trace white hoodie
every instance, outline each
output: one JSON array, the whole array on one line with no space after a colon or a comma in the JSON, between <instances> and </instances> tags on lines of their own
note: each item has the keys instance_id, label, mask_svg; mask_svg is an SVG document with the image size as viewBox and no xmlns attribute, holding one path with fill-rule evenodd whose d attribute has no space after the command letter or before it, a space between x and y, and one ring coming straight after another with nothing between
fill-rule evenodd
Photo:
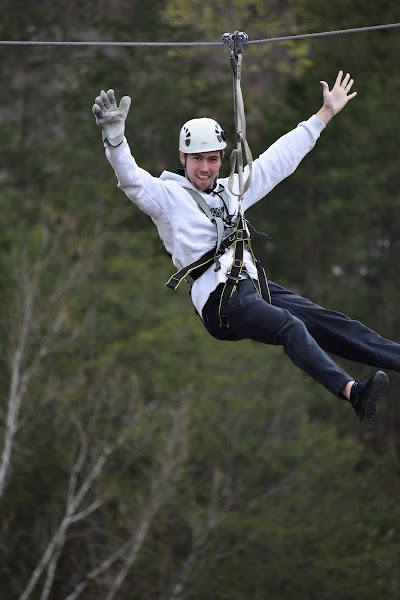
<instances>
[{"instance_id":1,"label":"white hoodie","mask_svg":"<svg viewBox=\"0 0 400 600\"><path fill-rule=\"evenodd\" d=\"M217 237L216 227L203 212L188 192L182 188L191 188L201 194L211 209L221 208L222 201L215 193L207 194L196 189L186 177L165 170L158 179L138 166L131 152L126 138L119 146L113 147L105 143L106 155L116 174L118 181L118 185L133 202L145 213L150 216L157 227L159 235L177 270L200 258L209 251L215 249ZM293 173L306 154L315 146L316 142L325 126L314 114L306 121L300 123L295 129L281 137L253 162L251 185L243 197L242 210L244 211L267 195L277 184ZM220 282L225 282L232 262L233 252L232 248L220 258L221 269L215 272L213 263L201 277L195 281L191 291L192 302L200 316L204 305L210 294ZM224 186L228 197L228 211L230 215L238 213L238 197L230 193L228 187L228 178L222 178L217 181ZM256 279L257 273L250 254L246 249L244 259L249 276ZM244 170L244 182L248 175L248 165Z\"/></svg>"}]
</instances>

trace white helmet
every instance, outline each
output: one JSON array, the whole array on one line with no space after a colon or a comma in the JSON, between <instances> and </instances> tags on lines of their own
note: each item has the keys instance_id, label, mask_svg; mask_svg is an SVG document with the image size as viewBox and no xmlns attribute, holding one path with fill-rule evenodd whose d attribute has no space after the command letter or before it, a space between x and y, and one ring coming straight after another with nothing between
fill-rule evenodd
<instances>
[{"instance_id":1,"label":"white helmet","mask_svg":"<svg viewBox=\"0 0 400 600\"><path fill-rule=\"evenodd\" d=\"M198 118L187 121L181 128L179 139L179 150L185 153L196 153L221 150L226 149L226 136L225 132L215 120L208 118Z\"/></svg>"}]
</instances>

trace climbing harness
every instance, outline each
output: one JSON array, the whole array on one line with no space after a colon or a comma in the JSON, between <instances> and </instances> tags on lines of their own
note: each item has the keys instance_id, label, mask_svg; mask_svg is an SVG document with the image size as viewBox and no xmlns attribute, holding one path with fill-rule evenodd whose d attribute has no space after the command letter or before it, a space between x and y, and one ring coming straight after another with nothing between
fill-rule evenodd
<instances>
[{"instance_id":1,"label":"climbing harness","mask_svg":"<svg viewBox=\"0 0 400 600\"><path fill-rule=\"evenodd\" d=\"M219 193L223 199L224 213L224 218L213 216L209 207L203 197L193 189L184 188L197 203L199 207L217 227L217 244L215 249L211 250L196 261L185 266L172 275L165 285L175 291L184 279L191 288L194 283L214 262L216 271L220 270L219 258L234 245L234 258L221 294L219 306L219 326L229 328L229 321L227 311L228 303L245 271L243 261L244 249L247 248L257 269L258 279L254 283L261 297L271 303L266 272L261 263L256 257L252 248L250 234L246 225L250 223L240 216L232 227L236 228L223 239L224 224L229 216L227 208L228 200L224 188ZM269 238L269 234L259 233Z\"/></svg>"},{"instance_id":2,"label":"climbing harness","mask_svg":"<svg viewBox=\"0 0 400 600\"><path fill-rule=\"evenodd\" d=\"M247 33L237 32L233 34L225 33L222 39L224 44L228 44L231 50L230 61L233 72L234 117L236 134L236 148L232 151L230 160L231 170L228 181L228 188L231 194L238 197L238 214L235 222L228 213L228 200L225 189L215 191L219 195L223 203L223 217L214 216L205 200L199 193L192 189L184 188L197 203L199 207L217 227L217 241L215 249L210 251L196 261L182 268L170 277L166 286L174 290L179 286L182 280L186 280L190 286L214 263L216 272L221 268L219 258L232 247L234 247L234 257L221 293L219 308L219 326L229 329L228 306L229 300L235 291L239 282L245 275L246 271L243 260L245 248L249 251L257 270L258 280L253 281L260 295L264 299L271 302L266 273L260 262L254 255L247 223L258 233L244 218L242 203L243 197L251 183L253 159L246 137L246 126L243 97L241 90L241 65L243 48L248 39ZM246 180L244 180L243 151L246 158L248 173ZM225 226L236 228L223 239Z\"/></svg>"},{"instance_id":3,"label":"climbing harness","mask_svg":"<svg viewBox=\"0 0 400 600\"><path fill-rule=\"evenodd\" d=\"M184 188L192 197L211 222L215 224L217 229L217 243L215 249L211 250L196 261L182 268L177 272L171 276L165 286L175 290L185 278L191 286L208 268L214 261L214 270L217 271L221 268L219 258L234 244L240 239L245 240L250 242L250 236L248 232L245 228L239 227L239 222L235 222L236 229L224 238L223 237L227 217L231 217L228 213L227 207L228 201L224 188L218 195L223 199L223 218L213 215L207 203L199 193L192 189L188 188Z\"/></svg>"}]
</instances>

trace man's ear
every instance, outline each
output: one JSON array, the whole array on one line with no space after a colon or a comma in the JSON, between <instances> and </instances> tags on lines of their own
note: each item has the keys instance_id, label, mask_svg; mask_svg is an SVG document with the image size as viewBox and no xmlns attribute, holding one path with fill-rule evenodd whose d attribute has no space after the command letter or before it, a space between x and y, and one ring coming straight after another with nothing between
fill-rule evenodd
<instances>
[{"instance_id":1,"label":"man's ear","mask_svg":"<svg viewBox=\"0 0 400 600\"><path fill-rule=\"evenodd\" d=\"M181 164L184 166L185 166L186 162L186 157L185 153L184 153L181 151L179 152Z\"/></svg>"}]
</instances>

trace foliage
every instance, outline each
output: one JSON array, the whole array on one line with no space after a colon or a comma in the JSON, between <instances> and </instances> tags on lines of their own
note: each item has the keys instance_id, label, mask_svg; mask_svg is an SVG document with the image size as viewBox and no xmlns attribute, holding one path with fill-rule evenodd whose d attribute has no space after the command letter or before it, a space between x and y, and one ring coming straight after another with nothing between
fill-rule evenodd
<instances>
[{"instance_id":1,"label":"foliage","mask_svg":"<svg viewBox=\"0 0 400 600\"><path fill-rule=\"evenodd\" d=\"M100 134L90 110L98 90L113 87L118 95L133 95L126 133L139 164L156 175L176 164L177 133L185 118L213 113L233 140L231 75L228 48L1 47L0 75L5 98L0 109L0 140L2 147L0 213L0 334L0 581L3 600L96 598L161 599L322 598L395 598L399 587L398 443L397 374L391 374L391 392L375 423L363 429L350 409L297 371L279 349L245 342L228 344L212 340L196 317L186 292L172 293L163 288L172 268L151 221L123 198L104 156ZM397 30L245 47L243 65L243 86L250 144L254 155L320 107L320 78L331 83L340 67L355 75L358 96L321 137L318 146L293 175L248 214L252 223L273 234L272 243L255 238L255 246L273 279L355 316L391 338L400 338L400 318L396 272L400 243L397 153L399 77L392 67L399 51ZM397 21L395 0L368 6L358 0L321 3L314 0L221 2L216 7L192 0L88 2L2 2L1 39L181 41L218 40L223 33L244 30L251 40ZM358 375L363 366L345 364Z\"/></svg>"}]
</instances>

